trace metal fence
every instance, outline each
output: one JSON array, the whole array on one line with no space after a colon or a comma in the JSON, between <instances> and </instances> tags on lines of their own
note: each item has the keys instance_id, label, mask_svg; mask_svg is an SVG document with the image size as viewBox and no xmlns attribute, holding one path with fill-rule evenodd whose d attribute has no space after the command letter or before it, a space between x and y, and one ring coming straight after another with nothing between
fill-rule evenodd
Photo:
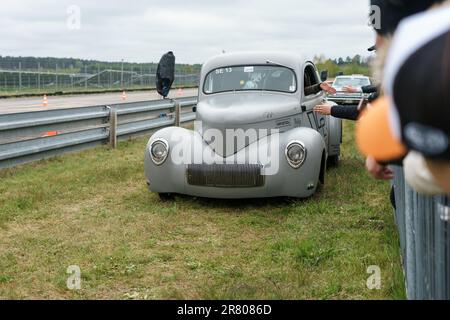
<instances>
[{"instance_id":1,"label":"metal fence","mask_svg":"<svg viewBox=\"0 0 450 320\"><path fill-rule=\"evenodd\" d=\"M41 92L52 93L62 91L78 91L101 90L155 88L156 78L156 71L151 68L146 70L144 67L128 67L128 70L102 69L90 67L81 68L81 70L58 68L57 64L53 70L43 69L38 65L33 69L23 69L20 65L13 69L0 66L0 93L8 93L15 92L19 93L36 92ZM197 86L199 81L199 73L186 73L176 72L174 86L179 87L186 87Z\"/></svg>"},{"instance_id":2,"label":"metal fence","mask_svg":"<svg viewBox=\"0 0 450 320\"><path fill-rule=\"evenodd\" d=\"M395 171L394 187L396 199L396 221L399 232L408 298L413 300L420 299L450 299L450 198L443 196L430 197L418 194L405 182L403 169L396 166Z\"/></svg>"},{"instance_id":3,"label":"metal fence","mask_svg":"<svg viewBox=\"0 0 450 320\"><path fill-rule=\"evenodd\" d=\"M50 157L68 152L75 151L109 143L114 147L117 140L123 140L148 134L158 129L169 126L177 125L195 120L195 114L192 109L197 103L197 96L172 100L160 100L118 104L107 106L97 106L54 110L0 115L0 168L5 168Z\"/></svg>"}]
</instances>

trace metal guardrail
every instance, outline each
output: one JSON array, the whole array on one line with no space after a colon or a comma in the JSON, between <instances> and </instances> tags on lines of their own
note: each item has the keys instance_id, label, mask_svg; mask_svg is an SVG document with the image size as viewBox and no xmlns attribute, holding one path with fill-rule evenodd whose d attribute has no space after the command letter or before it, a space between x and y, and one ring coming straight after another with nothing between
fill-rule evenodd
<instances>
[{"instance_id":1,"label":"metal guardrail","mask_svg":"<svg viewBox=\"0 0 450 320\"><path fill-rule=\"evenodd\" d=\"M115 148L116 140L124 140L148 134L158 129L169 126L177 125L195 120L195 114L191 108L197 104L197 97L189 97L173 100L158 100L109 105L31 112L0 115L0 168L12 167L17 165L47 158L69 152L75 151L109 143Z\"/></svg>"},{"instance_id":2,"label":"metal guardrail","mask_svg":"<svg viewBox=\"0 0 450 320\"><path fill-rule=\"evenodd\" d=\"M405 182L403 169L396 166L395 171L394 187L396 200L396 221L399 232L408 298L414 300L421 299L450 299L450 198L443 196L430 197L418 194Z\"/></svg>"}]
</instances>

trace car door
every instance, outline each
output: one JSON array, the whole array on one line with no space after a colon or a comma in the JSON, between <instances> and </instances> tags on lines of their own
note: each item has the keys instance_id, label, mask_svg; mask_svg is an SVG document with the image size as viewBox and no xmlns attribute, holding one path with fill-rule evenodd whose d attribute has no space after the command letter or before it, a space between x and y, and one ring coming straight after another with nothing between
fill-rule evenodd
<instances>
[{"instance_id":1,"label":"car door","mask_svg":"<svg viewBox=\"0 0 450 320\"><path fill-rule=\"evenodd\" d=\"M304 91L302 101L303 116L302 123L311 128L318 131L324 138L326 143L328 142L328 131L326 117L313 111L313 108L317 105L323 103L324 99L324 94L322 90L317 93L308 95L306 95L305 89ZM309 86L316 85L320 83L317 71L315 67L312 63L307 63L304 70L304 86L305 88Z\"/></svg>"}]
</instances>

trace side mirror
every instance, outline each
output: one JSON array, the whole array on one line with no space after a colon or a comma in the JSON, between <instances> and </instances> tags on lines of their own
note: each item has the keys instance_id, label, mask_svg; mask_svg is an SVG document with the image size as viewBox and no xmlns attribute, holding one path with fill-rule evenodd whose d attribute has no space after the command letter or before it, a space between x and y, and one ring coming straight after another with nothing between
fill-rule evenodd
<instances>
[{"instance_id":1,"label":"side mirror","mask_svg":"<svg viewBox=\"0 0 450 320\"><path fill-rule=\"evenodd\" d=\"M320 77L321 81L323 82L327 81L328 77L328 70L323 70L322 72L321 70Z\"/></svg>"}]
</instances>

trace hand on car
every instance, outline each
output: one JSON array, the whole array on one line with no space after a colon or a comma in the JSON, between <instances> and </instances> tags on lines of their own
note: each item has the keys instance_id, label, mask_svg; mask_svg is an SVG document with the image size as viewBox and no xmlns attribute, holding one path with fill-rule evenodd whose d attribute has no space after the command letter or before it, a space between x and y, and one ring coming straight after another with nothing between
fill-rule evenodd
<instances>
[{"instance_id":1,"label":"hand on car","mask_svg":"<svg viewBox=\"0 0 450 320\"><path fill-rule=\"evenodd\" d=\"M374 158L369 156L366 160L366 168L367 170L373 178L380 180L390 180L394 178L394 172L386 166L379 164Z\"/></svg>"},{"instance_id":2,"label":"hand on car","mask_svg":"<svg viewBox=\"0 0 450 320\"><path fill-rule=\"evenodd\" d=\"M350 86L344 86L342 89L343 92L350 93L358 93L358 89L354 87Z\"/></svg>"},{"instance_id":3,"label":"hand on car","mask_svg":"<svg viewBox=\"0 0 450 320\"><path fill-rule=\"evenodd\" d=\"M337 90L328 84L329 83L324 82L320 84L321 89L326 92L330 94L336 94L337 92Z\"/></svg>"},{"instance_id":4,"label":"hand on car","mask_svg":"<svg viewBox=\"0 0 450 320\"><path fill-rule=\"evenodd\" d=\"M318 105L314 107L313 111L324 115L331 115L331 111L332 105L330 104L325 103L325 104Z\"/></svg>"}]
</instances>

